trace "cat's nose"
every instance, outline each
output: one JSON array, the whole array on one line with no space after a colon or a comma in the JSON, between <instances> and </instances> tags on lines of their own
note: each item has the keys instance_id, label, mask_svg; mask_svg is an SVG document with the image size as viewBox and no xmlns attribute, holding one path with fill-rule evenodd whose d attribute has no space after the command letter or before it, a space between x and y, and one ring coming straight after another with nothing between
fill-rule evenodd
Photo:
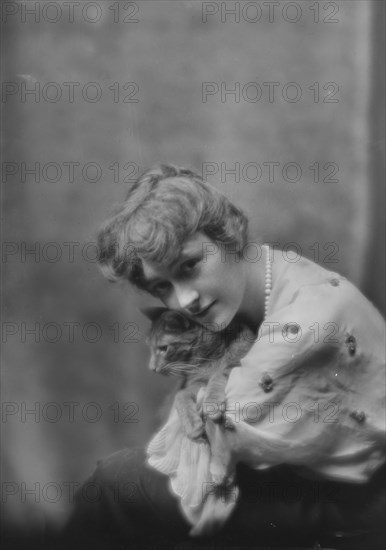
<instances>
[{"instance_id":1,"label":"cat's nose","mask_svg":"<svg viewBox=\"0 0 386 550\"><path fill-rule=\"evenodd\" d=\"M151 371L155 371L156 369L156 363L153 358L151 358L149 364L149 368Z\"/></svg>"}]
</instances>

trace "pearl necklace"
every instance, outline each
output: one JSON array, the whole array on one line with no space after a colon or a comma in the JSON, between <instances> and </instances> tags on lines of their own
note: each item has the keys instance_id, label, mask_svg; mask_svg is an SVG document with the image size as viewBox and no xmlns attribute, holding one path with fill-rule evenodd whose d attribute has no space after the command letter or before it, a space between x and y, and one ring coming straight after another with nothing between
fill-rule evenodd
<instances>
[{"instance_id":1,"label":"pearl necklace","mask_svg":"<svg viewBox=\"0 0 386 550\"><path fill-rule=\"evenodd\" d=\"M268 310L272 288L272 263L270 249L269 245L261 245L265 252L265 292L264 315L264 320L267 318Z\"/></svg>"}]
</instances>

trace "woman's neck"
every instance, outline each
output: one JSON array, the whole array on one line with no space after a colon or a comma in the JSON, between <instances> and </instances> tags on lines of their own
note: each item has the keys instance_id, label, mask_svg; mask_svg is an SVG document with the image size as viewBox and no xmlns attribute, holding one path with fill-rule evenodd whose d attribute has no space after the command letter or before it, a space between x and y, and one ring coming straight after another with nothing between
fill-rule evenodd
<instances>
[{"instance_id":1,"label":"woman's neck","mask_svg":"<svg viewBox=\"0 0 386 550\"><path fill-rule=\"evenodd\" d=\"M247 260L243 260L246 273L245 283L245 290L241 305L237 313L237 317L246 324L256 333L264 319L264 309L266 296L265 292L266 286L266 264L265 249L255 263Z\"/></svg>"}]
</instances>

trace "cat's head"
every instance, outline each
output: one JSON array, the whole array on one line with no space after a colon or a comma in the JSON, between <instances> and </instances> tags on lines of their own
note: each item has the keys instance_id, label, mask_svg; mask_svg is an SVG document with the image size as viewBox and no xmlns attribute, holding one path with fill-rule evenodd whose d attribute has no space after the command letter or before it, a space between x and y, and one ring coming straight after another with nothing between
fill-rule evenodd
<instances>
[{"instance_id":1,"label":"cat's head","mask_svg":"<svg viewBox=\"0 0 386 550\"><path fill-rule=\"evenodd\" d=\"M138 310L145 315L152 323L152 331L161 325L164 330L171 332L179 333L197 327L197 324L190 320L187 316L180 312L163 307L143 307Z\"/></svg>"},{"instance_id":2,"label":"cat's head","mask_svg":"<svg viewBox=\"0 0 386 550\"><path fill-rule=\"evenodd\" d=\"M199 362L208 358L207 349L211 335L199 324L193 321L181 312L161 307L150 307L139 309L152 323L147 342L150 348L151 354L149 369L162 374L188 375L197 369Z\"/></svg>"}]
</instances>

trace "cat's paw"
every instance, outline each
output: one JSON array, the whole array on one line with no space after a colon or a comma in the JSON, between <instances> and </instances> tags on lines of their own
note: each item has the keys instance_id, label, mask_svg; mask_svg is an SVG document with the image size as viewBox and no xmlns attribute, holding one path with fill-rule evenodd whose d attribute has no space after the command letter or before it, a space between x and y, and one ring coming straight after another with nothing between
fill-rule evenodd
<instances>
[{"instance_id":1,"label":"cat's paw","mask_svg":"<svg viewBox=\"0 0 386 550\"><path fill-rule=\"evenodd\" d=\"M225 419L226 403L225 387L226 383L226 379L223 377L213 377L207 386L202 406L202 413L205 420L209 419L218 424L222 423Z\"/></svg>"}]
</instances>

